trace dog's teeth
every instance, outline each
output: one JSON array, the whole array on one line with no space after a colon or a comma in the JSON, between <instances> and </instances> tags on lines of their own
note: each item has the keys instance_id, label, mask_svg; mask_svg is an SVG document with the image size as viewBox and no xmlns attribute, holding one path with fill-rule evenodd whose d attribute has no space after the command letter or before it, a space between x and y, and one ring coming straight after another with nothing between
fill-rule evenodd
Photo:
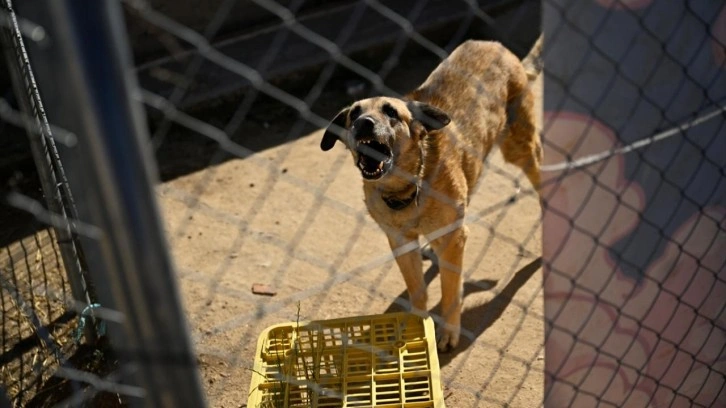
<instances>
[{"instance_id":1,"label":"dog's teeth","mask_svg":"<svg viewBox=\"0 0 726 408\"><path fill-rule=\"evenodd\" d=\"M378 166L378 170L382 170L384 163L382 162L380 162Z\"/></svg>"}]
</instances>

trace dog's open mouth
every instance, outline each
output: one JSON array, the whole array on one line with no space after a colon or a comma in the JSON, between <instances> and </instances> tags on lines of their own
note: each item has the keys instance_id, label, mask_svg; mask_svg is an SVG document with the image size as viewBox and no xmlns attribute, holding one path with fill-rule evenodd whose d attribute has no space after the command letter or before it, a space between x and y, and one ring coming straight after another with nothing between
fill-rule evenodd
<instances>
[{"instance_id":1,"label":"dog's open mouth","mask_svg":"<svg viewBox=\"0 0 726 408\"><path fill-rule=\"evenodd\" d=\"M358 156L358 160L357 164L364 178L371 180L377 179L381 177L390 169L392 161L392 156L391 149L386 145L374 140L365 140L359 142L357 146Z\"/></svg>"}]
</instances>

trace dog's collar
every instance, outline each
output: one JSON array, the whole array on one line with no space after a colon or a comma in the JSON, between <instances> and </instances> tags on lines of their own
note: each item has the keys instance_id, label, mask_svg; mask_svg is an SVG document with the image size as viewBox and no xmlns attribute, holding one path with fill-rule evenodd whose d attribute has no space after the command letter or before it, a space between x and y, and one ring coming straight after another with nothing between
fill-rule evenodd
<instances>
[{"instance_id":1,"label":"dog's collar","mask_svg":"<svg viewBox=\"0 0 726 408\"><path fill-rule=\"evenodd\" d=\"M418 179L414 184L414 190L410 195L404 198L400 198L395 195L382 195L382 198L385 203L391 210L398 211L403 210L413 203L417 201L421 186L420 186L423 175L424 163L424 152L422 147L420 150L420 162L418 172Z\"/></svg>"},{"instance_id":2,"label":"dog's collar","mask_svg":"<svg viewBox=\"0 0 726 408\"><path fill-rule=\"evenodd\" d=\"M417 200L419 193L419 186L416 182L415 188L411 195L404 198L400 198L396 196L383 196L382 198L386 205L391 209L395 211L399 211L404 209Z\"/></svg>"}]
</instances>

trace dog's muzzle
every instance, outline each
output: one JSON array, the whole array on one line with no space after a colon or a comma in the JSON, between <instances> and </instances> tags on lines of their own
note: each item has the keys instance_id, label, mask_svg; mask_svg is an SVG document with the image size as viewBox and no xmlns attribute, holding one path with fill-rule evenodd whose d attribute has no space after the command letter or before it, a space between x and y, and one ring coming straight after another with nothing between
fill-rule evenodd
<instances>
[{"instance_id":1,"label":"dog's muzzle","mask_svg":"<svg viewBox=\"0 0 726 408\"><path fill-rule=\"evenodd\" d=\"M380 178L388 172L392 165L392 153L391 148L382 140L386 137L381 135L382 131L381 127L372 117L364 116L355 120L351 129L354 138L355 150L357 153L357 164L364 178L370 180L375 180Z\"/></svg>"}]
</instances>

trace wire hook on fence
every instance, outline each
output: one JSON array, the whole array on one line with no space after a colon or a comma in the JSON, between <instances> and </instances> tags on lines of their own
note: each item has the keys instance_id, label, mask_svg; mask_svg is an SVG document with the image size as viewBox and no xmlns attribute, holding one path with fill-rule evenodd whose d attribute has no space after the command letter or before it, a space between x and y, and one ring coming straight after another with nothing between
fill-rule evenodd
<instances>
[{"instance_id":1,"label":"wire hook on fence","mask_svg":"<svg viewBox=\"0 0 726 408\"><path fill-rule=\"evenodd\" d=\"M87 322L87 317L91 317L94 321L98 318L93 313L94 309L100 308L102 306L98 303L92 303L94 304L87 305L80 314L78 326L75 332L74 339L75 344L79 344L83 335ZM96 326L96 332L99 337L104 336L106 332L106 325L104 321L98 320Z\"/></svg>"}]
</instances>

